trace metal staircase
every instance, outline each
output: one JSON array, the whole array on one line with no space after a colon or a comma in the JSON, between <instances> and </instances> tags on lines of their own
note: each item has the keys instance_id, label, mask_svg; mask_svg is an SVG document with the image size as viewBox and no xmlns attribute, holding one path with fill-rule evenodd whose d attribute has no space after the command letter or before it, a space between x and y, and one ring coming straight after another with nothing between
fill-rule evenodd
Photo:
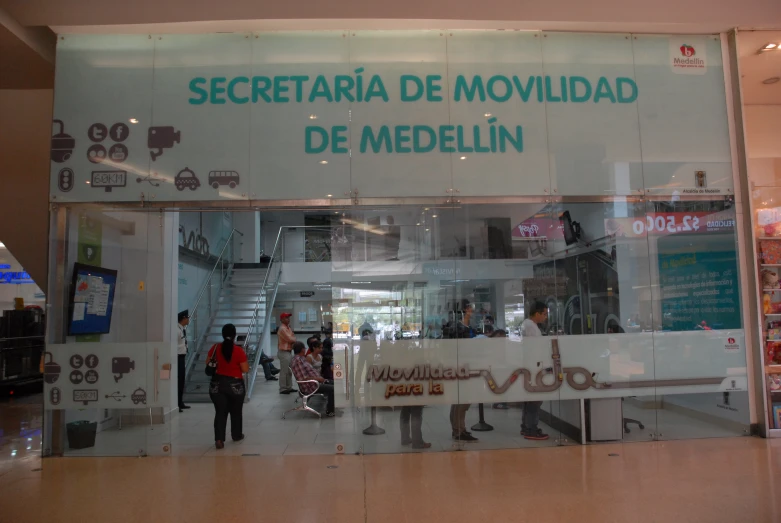
<instances>
[{"instance_id":1,"label":"metal staircase","mask_svg":"<svg viewBox=\"0 0 781 523\"><path fill-rule=\"evenodd\" d=\"M184 399L186 403L209 402L208 387L210 379L205 373L205 368L208 352L214 344L222 342L221 330L223 325L231 322L236 326L238 337L247 336L251 329L255 332L262 332L267 317L266 310L268 293L263 291L269 269L250 264L235 264L230 266L215 304L213 313L201 339L197 340L197 346L187 373ZM251 335L245 340L240 339L236 342L244 346L249 358L251 367L259 352L259 338Z\"/></svg>"}]
</instances>

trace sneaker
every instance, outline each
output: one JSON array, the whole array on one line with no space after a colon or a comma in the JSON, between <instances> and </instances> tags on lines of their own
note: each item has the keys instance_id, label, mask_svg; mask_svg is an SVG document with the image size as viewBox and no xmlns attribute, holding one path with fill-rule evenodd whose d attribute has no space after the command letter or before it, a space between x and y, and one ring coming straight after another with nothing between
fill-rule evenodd
<instances>
[{"instance_id":1,"label":"sneaker","mask_svg":"<svg viewBox=\"0 0 781 523\"><path fill-rule=\"evenodd\" d=\"M243 434L238 437L234 437L232 438L234 442L238 442L244 439L245 437L245 435Z\"/></svg>"},{"instance_id":2,"label":"sneaker","mask_svg":"<svg viewBox=\"0 0 781 523\"><path fill-rule=\"evenodd\" d=\"M522 431L521 433L525 439L530 440L546 440L550 437L546 434L539 428L534 431Z\"/></svg>"},{"instance_id":3,"label":"sneaker","mask_svg":"<svg viewBox=\"0 0 781 523\"><path fill-rule=\"evenodd\" d=\"M267 378L266 377L266 381L278 381L278 378L274 377L276 376L272 376Z\"/></svg>"},{"instance_id":4,"label":"sneaker","mask_svg":"<svg viewBox=\"0 0 781 523\"><path fill-rule=\"evenodd\" d=\"M453 436L453 439L459 441L473 442L478 441L478 438L477 438L473 436L469 432L466 432L456 435Z\"/></svg>"},{"instance_id":5,"label":"sneaker","mask_svg":"<svg viewBox=\"0 0 781 523\"><path fill-rule=\"evenodd\" d=\"M417 443L412 443L411 447L414 449L426 449L431 448L432 444L428 442L415 442Z\"/></svg>"}]
</instances>

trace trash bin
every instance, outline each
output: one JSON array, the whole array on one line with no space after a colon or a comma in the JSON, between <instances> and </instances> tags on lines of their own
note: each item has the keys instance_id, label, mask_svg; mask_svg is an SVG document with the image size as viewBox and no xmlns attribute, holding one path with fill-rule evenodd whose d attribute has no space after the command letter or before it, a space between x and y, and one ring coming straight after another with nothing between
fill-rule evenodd
<instances>
[{"instance_id":1,"label":"trash bin","mask_svg":"<svg viewBox=\"0 0 781 523\"><path fill-rule=\"evenodd\" d=\"M92 447L95 445L96 434L97 430L97 422L91 422L83 420L67 423L66 425L67 437L70 450L71 449L82 449Z\"/></svg>"}]
</instances>

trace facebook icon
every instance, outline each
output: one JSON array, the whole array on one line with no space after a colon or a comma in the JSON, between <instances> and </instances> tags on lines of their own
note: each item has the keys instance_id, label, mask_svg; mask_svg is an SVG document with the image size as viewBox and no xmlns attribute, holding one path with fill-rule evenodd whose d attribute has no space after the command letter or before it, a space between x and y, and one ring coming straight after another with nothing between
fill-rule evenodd
<instances>
[{"instance_id":1,"label":"facebook icon","mask_svg":"<svg viewBox=\"0 0 781 523\"><path fill-rule=\"evenodd\" d=\"M122 142L128 137L129 133L129 128L126 124L122 123L115 123L111 128L109 132L111 139L115 142Z\"/></svg>"}]
</instances>

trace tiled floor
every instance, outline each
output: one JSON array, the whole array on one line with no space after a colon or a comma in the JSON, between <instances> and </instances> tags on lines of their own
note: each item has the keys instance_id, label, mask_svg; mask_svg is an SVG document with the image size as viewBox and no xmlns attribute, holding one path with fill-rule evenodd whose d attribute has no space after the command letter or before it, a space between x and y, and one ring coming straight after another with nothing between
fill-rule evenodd
<instances>
[{"instance_id":1,"label":"tiled floor","mask_svg":"<svg viewBox=\"0 0 781 523\"><path fill-rule=\"evenodd\" d=\"M332 456L293 456L133 458L51 459L28 458L16 462L0 478L0 521L13 523L115 521L124 523L237 521L350 523L489 522L607 522L768 523L781 521L781 440L768 441L756 438L723 439L559 447L550 449L509 450L411 455Z\"/></svg>"},{"instance_id":2,"label":"tiled floor","mask_svg":"<svg viewBox=\"0 0 781 523\"><path fill-rule=\"evenodd\" d=\"M124 430L113 436L126 438L129 450L142 439L150 446L171 438L177 456L158 458L40 458L41 424L40 395L0 403L0 519L1 523L112 521L133 523L223 521L371 523L467 522L653 522L762 523L781 522L781 441L746 437L557 447L539 449L368 455L333 455L335 442L346 438L367 421L350 415L324 421L298 416L286 420L265 416L286 406L292 399L273 400L269 392L247 406L247 440L218 452L211 447L211 406L200 404L163 431ZM518 411L490 411L485 416L498 428L467 449L493 445L535 445L512 435ZM442 447L450 444L442 435L448 428L443 408L426 408L424 414L426 436ZM381 451L397 449L395 413L382 411L379 418L388 431L385 435L359 439ZM678 420L666 413L663 423L692 422L686 418ZM713 427L687 425L689 432ZM469 421L474 422L477 413L470 410Z\"/></svg>"}]
</instances>

